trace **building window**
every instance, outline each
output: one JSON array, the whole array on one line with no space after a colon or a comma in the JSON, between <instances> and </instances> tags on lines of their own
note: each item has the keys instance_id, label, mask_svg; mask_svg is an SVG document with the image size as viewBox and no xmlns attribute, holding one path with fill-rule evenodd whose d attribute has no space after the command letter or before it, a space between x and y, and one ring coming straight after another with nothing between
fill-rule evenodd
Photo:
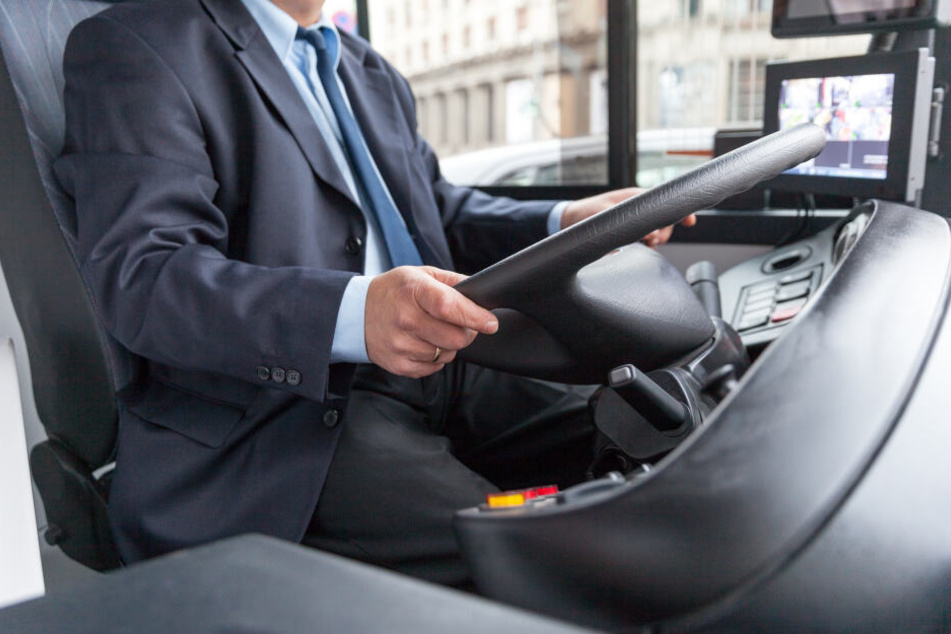
<instances>
[{"instance_id":1,"label":"building window","mask_svg":"<svg viewBox=\"0 0 951 634\"><path fill-rule=\"evenodd\" d=\"M448 116L447 101L444 94L438 94L435 96L436 108L437 142L441 145L446 145L448 142Z\"/></svg>"},{"instance_id":2,"label":"building window","mask_svg":"<svg viewBox=\"0 0 951 634\"><path fill-rule=\"evenodd\" d=\"M527 30L528 26L529 11L527 6L521 6L516 9L516 20L517 30L520 32Z\"/></svg>"},{"instance_id":3,"label":"building window","mask_svg":"<svg viewBox=\"0 0 951 634\"><path fill-rule=\"evenodd\" d=\"M493 142L495 138L495 114L494 116L495 107L494 88L492 84L485 84L483 87L485 120L484 118L485 132L484 138L487 144Z\"/></svg>"},{"instance_id":4,"label":"building window","mask_svg":"<svg viewBox=\"0 0 951 634\"><path fill-rule=\"evenodd\" d=\"M468 90L462 89L457 92L457 97L459 105L459 115L458 119L461 123L461 142L464 147L470 145L470 127L471 123L470 116L470 99Z\"/></svg>"},{"instance_id":5,"label":"building window","mask_svg":"<svg viewBox=\"0 0 951 634\"><path fill-rule=\"evenodd\" d=\"M419 133L425 138L428 134L427 126L428 120L428 100L424 97L417 98L417 106L416 110L418 129Z\"/></svg>"},{"instance_id":6,"label":"building window","mask_svg":"<svg viewBox=\"0 0 951 634\"><path fill-rule=\"evenodd\" d=\"M763 119L763 96L765 88L765 70L766 60L762 58L754 59L734 59L730 66L729 95L729 122L757 122Z\"/></svg>"}]
</instances>

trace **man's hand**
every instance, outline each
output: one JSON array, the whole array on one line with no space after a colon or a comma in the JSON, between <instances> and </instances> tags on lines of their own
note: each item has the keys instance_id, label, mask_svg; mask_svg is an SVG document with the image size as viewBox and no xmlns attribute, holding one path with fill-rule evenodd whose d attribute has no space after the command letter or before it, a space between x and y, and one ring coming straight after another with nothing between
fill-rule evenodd
<instances>
[{"instance_id":1,"label":"man's hand","mask_svg":"<svg viewBox=\"0 0 951 634\"><path fill-rule=\"evenodd\" d=\"M365 339L368 356L373 363L394 374L415 378L432 374L454 359L457 351L468 346L478 334L494 334L498 329L498 321L492 313L482 308L451 287L466 278L459 274L430 267L399 267L374 278L368 289L365 318Z\"/></svg>"},{"instance_id":2,"label":"man's hand","mask_svg":"<svg viewBox=\"0 0 951 634\"><path fill-rule=\"evenodd\" d=\"M644 189L632 187L607 192L594 196L574 201L567 206L562 216L561 225L562 229L566 228L632 197L644 193ZM673 230L673 225L653 231L642 239L643 243L652 248L667 242L670 238ZM691 214L679 223L688 227L696 224L696 214Z\"/></svg>"}]
</instances>

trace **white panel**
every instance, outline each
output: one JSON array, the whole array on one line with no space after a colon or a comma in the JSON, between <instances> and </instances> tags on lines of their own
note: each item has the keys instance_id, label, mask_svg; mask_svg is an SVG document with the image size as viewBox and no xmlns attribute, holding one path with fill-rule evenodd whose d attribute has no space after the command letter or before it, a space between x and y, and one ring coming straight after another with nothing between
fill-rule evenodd
<instances>
[{"instance_id":1,"label":"white panel","mask_svg":"<svg viewBox=\"0 0 951 634\"><path fill-rule=\"evenodd\" d=\"M0 341L0 607L42 596L45 591L27 455L27 449L13 345L9 339Z\"/></svg>"}]
</instances>

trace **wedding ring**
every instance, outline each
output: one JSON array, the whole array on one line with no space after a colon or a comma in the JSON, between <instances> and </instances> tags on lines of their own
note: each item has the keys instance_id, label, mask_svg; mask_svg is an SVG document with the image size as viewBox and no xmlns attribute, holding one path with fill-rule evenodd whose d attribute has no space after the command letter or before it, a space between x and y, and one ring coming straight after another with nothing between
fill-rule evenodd
<instances>
[{"instance_id":1,"label":"wedding ring","mask_svg":"<svg viewBox=\"0 0 951 634\"><path fill-rule=\"evenodd\" d=\"M436 346L434 354L431 362L433 363L437 363L442 353L442 349L438 346Z\"/></svg>"}]
</instances>

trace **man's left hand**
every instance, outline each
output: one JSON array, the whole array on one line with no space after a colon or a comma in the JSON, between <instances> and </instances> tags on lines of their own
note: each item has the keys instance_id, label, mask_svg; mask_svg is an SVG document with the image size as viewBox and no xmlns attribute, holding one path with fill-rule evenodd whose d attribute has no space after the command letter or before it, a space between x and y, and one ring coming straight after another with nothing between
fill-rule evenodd
<instances>
[{"instance_id":1,"label":"man's left hand","mask_svg":"<svg viewBox=\"0 0 951 634\"><path fill-rule=\"evenodd\" d=\"M645 192L642 188L630 187L611 191L590 197L577 200L569 204L563 213L561 221L561 228L564 229L630 198ZM668 226L654 231L640 240L652 248L665 243L669 240L673 231L673 226ZM695 214L690 214L679 223L687 227L695 225L697 220Z\"/></svg>"}]
</instances>

